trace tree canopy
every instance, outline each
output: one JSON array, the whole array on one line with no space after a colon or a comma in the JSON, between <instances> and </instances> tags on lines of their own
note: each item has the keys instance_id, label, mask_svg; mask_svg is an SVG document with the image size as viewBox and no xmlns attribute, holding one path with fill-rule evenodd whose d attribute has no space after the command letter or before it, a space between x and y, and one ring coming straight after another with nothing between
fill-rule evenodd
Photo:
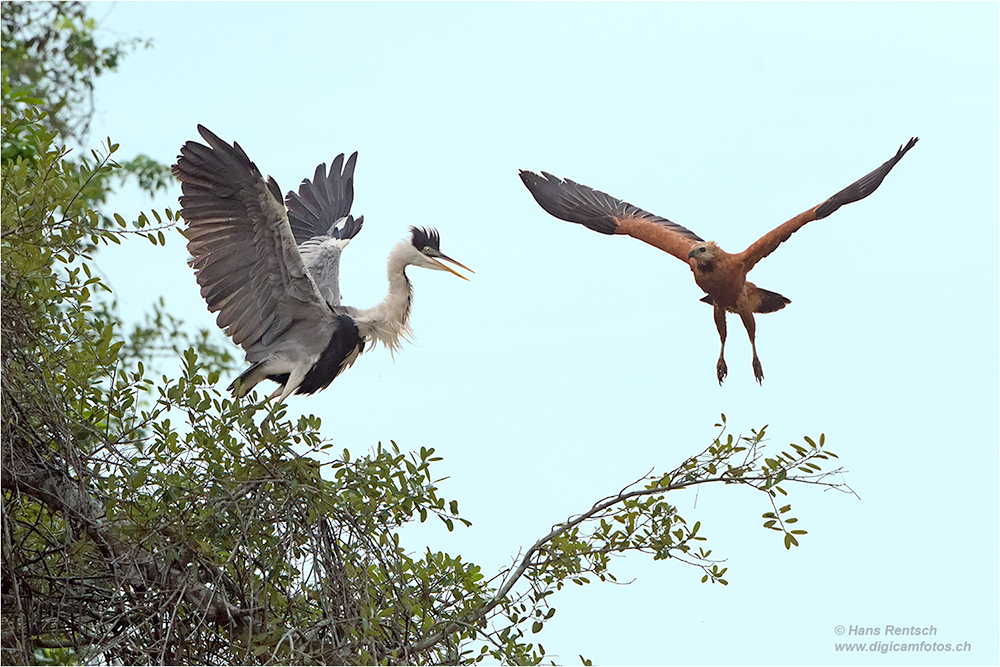
<instances>
[{"instance_id":1,"label":"tree canopy","mask_svg":"<svg viewBox=\"0 0 1000 667\"><path fill-rule=\"evenodd\" d=\"M553 529L524 550L511 545L512 564L496 573L432 547L415 553L399 537L406 523L438 520L449 530L471 526L454 499L446 498L432 470L440 458L432 448L410 453L395 442L357 445L365 453L335 452L318 416L294 419L260 400L238 402L220 392L220 377L234 368L231 351L154 305L148 323L127 332L93 263L104 244L166 242L164 231L180 222L169 208L130 220L100 211L120 147L108 140L86 157L71 160L64 143L82 125L72 120L80 102L30 68L16 81L7 54L31 54L34 47L8 31L8 3L4 3L3 160L2 165L2 480L3 488L2 653L5 663L209 664L538 663L546 657L539 637L563 586L615 579L612 556L635 551L689 566L704 583L727 585L728 565L708 547L703 526L682 516L671 494L710 483L752 489L762 502L762 523L792 549L804 537L786 497L792 486L815 485L851 492L841 479L822 436L770 453L763 428L745 436L732 435L722 417L710 446L566 518L553 517ZM57 27L33 58L50 58L52 45L90 27L82 9ZM113 66L125 46L84 48L89 76ZM173 378L150 371L155 353L176 352L184 366ZM27 17L41 8L16 9Z\"/></svg>"},{"instance_id":2,"label":"tree canopy","mask_svg":"<svg viewBox=\"0 0 1000 667\"><path fill-rule=\"evenodd\" d=\"M150 47L151 43L136 39L122 40L106 45L100 44L96 34L97 22L87 14L87 4L75 2L6 2L2 4L2 65L6 83L2 94L3 108L16 115L32 108L44 112L36 120L63 143L70 142L82 147L88 143L90 126L95 110L93 93L95 79L105 73L115 71L124 57L140 46ZM132 159L120 162L116 174L122 180L133 176L141 188L149 192L167 188L170 180L169 168L140 153ZM4 134L0 155L7 160L17 156L32 157L36 146L25 125ZM105 188L92 188L90 194L102 192Z\"/></svg>"}]
</instances>

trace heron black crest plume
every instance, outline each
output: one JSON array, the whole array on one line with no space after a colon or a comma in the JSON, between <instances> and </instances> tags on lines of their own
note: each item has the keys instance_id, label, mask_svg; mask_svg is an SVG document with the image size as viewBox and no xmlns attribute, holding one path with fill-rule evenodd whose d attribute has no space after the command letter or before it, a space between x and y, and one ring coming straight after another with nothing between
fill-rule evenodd
<instances>
[{"instance_id":1,"label":"heron black crest plume","mask_svg":"<svg viewBox=\"0 0 1000 667\"><path fill-rule=\"evenodd\" d=\"M412 238L412 242L415 248L421 250L428 247L440 251L440 234L436 229L410 226Z\"/></svg>"}]
</instances>

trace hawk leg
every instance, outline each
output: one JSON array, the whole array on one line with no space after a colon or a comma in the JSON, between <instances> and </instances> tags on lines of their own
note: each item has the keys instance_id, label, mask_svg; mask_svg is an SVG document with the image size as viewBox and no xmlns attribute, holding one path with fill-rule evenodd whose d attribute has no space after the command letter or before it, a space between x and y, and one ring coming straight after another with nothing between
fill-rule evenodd
<instances>
[{"instance_id":1,"label":"hawk leg","mask_svg":"<svg viewBox=\"0 0 1000 667\"><path fill-rule=\"evenodd\" d=\"M717 376L720 386L727 375L727 366L724 357L724 351L727 334L726 325L726 313L725 309L715 304L714 311L714 317L721 343L719 358L717 364Z\"/></svg>"},{"instance_id":2,"label":"hawk leg","mask_svg":"<svg viewBox=\"0 0 1000 667\"><path fill-rule=\"evenodd\" d=\"M750 340L753 354L753 361L752 363L755 377L759 384L762 384L764 376L761 364L756 351L755 342L755 321L752 312L747 311L740 313L741 318L746 329Z\"/></svg>"}]
</instances>

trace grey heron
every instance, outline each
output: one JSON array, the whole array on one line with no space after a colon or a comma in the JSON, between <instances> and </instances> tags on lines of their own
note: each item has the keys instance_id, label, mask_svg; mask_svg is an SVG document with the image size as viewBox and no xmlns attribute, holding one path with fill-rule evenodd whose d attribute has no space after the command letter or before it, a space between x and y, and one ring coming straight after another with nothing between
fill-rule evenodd
<instances>
[{"instance_id":1,"label":"grey heron","mask_svg":"<svg viewBox=\"0 0 1000 667\"><path fill-rule=\"evenodd\" d=\"M388 295L373 308L361 309L340 305L338 266L342 248L362 226L347 214L353 198L353 155L343 173L335 160L328 178L318 168L313 183L304 182L297 197L289 192L287 212L278 184L270 176L266 181L238 143L228 144L200 124L197 129L208 145L186 141L172 170L182 185L181 207L191 264L210 312L217 312L217 324L244 350L250 366L228 387L236 398L244 397L260 380L269 379L281 385L268 397L281 403L291 394L310 394L325 388L362 353L369 341L381 342L393 352L411 333L408 322L412 303L413 289L404 269L409 265L448 272L469 280L444 262L472 271L440 251L440 236L436 230L411 227L410 234L390 251L387 269L389 285Z\"/></svg>"}]
</instances>

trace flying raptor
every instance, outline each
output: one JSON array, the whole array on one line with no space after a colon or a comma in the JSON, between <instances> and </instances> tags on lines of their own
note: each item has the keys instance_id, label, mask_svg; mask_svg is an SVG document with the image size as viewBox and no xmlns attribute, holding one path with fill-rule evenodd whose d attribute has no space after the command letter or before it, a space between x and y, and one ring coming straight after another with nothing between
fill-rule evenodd
<instances>
[{"instance_id":1,"label":"flying raptor","mask_svg":"<svg viewBox=\"0 0 1000 667\"><path fill-rule=\"evenodd\" d=\"M717 377L720 385L728 374L724 354L726 335L726 311L738 314L747 330L753 351L753 369L756 380L761 384L764 376L755 345L755 313L770 313L785 307L791 301L780 294L759 288L747 280L747 275L756 264L807 223L827 217L842 206L865 198L877 189L887 174L918 141L917 136L899 148L895 155L878 168L828 199L787 221L761 237L742 252L735 254L726 253L714 242L704 240L689 229L590 187L543 172L539 175L522 169L519 177L542 208L559 219L581 224L594 231L605 234L625 234L650 244L689 264L696 283L707 295L700 300L713 306L721 347L717 367Z\"/></svg>"}]
</instances>

